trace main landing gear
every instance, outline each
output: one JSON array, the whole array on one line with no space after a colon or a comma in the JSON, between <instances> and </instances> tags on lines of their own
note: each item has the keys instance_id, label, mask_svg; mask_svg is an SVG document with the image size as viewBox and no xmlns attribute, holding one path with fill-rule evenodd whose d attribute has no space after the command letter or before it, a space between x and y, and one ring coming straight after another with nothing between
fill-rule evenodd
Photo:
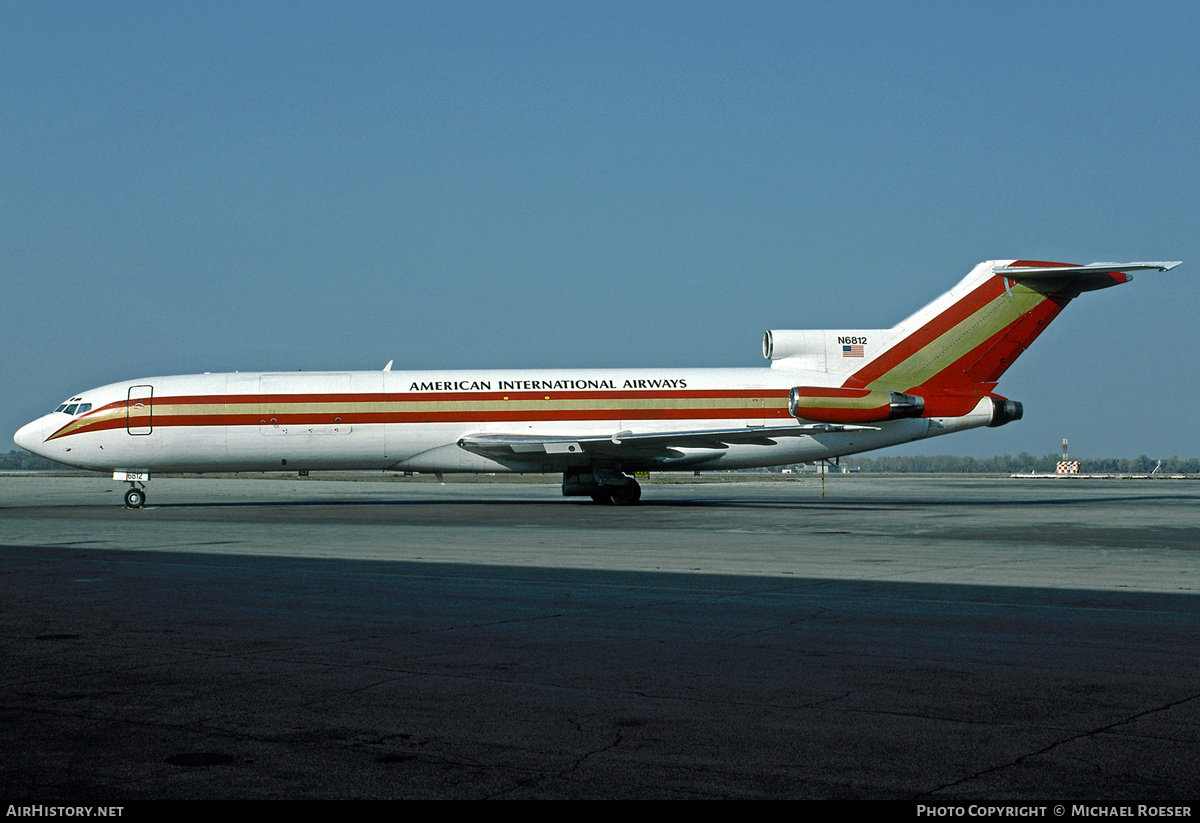
<instances>
[{"instance_id":1,"label":"main landing gear","mask_svg":"<svg viewBox=\"0 0 1200 823\"><path fill-rule=\"evenodd\" d=\"M593 493L590 496L594 502L605 504L610 503L622 506L636 505L640 500L641 493L639 484L631 478L628 483Z\"/></svg>"},{"instance_id":2,"label":"main landing gear","mask_svg":"<svg viewBox=\"0 0 1200 823\"><path fill-rule=\"evenodd\" d=\"M564 496L589 496L596 503L624 506L636 505L640 500L641 494L640 485L632 478L618 471L598 469L577 469L565 471L562 488Z\"/></svg>"}]
</instances>

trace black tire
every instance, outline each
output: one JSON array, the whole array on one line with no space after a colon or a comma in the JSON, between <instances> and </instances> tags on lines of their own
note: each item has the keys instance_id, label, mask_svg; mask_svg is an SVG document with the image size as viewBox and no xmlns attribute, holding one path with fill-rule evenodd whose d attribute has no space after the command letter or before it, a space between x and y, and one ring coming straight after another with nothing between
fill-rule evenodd
<instances>
[{"instance_id":1,"label":"black tire","mask_svg":"<svg viewBox=\"0 0 1200 823\"><path fill-rule=\"evenodd\" d=\"M611 492L603 491L598 491L590 494L591 499L598 504L608 505L613 503L613 498Z\"/></svg>"},{"instance_id":2,"label":"black tire","mask_svg":"<svg viewBox=\"0 0 1200 823\"><path fill-rule=\"evenodd\" d=\"M129 508L139 508L143 507L146 501L146 494L144 490L132 488L125 493L125 505Z\"/></svg>"},{"instance_id":3,"label":"black tire","mask_svg":"<svg viewBox=\"0 0 1200 823\"><path fill-rule=\"evenodd\" d=\"M624 506L636 505L640 499L640 485L633 480L629 483L621 486L614 487L612 494L612 500L615 505Z\"/></svg>"}]
</instances>

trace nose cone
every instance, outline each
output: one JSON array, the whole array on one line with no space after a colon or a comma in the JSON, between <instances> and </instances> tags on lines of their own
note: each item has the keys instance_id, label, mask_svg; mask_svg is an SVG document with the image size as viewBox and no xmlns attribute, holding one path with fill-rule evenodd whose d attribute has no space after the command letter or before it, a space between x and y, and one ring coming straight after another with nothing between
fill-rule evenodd
<instances>
[{"instance_id":1,"label":"nose cone","mask_svg":"<svg viewBox=\"0 0 1200 823\"><path fill-rule=\"evenodd\" d=\"M43 451L45 439L46 418L42 417L21 427L14 435L14 442L23 449L38 455L45 456Z\"/></svg>"}]
</instances>

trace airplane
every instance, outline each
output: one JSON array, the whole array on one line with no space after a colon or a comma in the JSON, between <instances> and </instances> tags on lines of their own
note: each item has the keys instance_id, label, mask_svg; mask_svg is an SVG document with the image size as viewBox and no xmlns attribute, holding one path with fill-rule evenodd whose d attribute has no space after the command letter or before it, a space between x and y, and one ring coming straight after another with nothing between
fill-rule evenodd
<instances>
[{"instance_id":1,"label":"airplane","mask_svg":"<svg viewBox=\"0 0 1200 823\"><path fill-rule=\"evenodd\" d=\"M1002 374L1076 295L1129 282L1134 270L1170 271L1182 261L1072 264L1022 260L980 262L957 286L891 329L767 330L762 346L767 368L419 371L382 371L225 373L141 378L83 391L17 431L13 440L24 449L69 466L104 471L129 484L125 506L142 508L151 472L246 472L371 469L433 473L562 473L563 496L589 496L596 502L630 506L641 500L637 472L739 469L814 462L978 427L1003 425L1022 418L1023 405L993 392Z\"/></svg>"}]
</instances>

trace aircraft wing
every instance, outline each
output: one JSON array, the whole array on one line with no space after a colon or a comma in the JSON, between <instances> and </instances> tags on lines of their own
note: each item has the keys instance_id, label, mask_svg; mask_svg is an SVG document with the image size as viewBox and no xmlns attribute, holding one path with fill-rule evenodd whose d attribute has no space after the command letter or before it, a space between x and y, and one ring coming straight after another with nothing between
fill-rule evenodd
<instances>
[{"instance_id":1,"label":"aircraft wing","mask_svg":"<svg viewBox=\"0 0 1200 823\"><path fill-rule=\"evenodd\" d=\"M725 449L734 444L774 446L776 438L801 436L834 432L872 430L877 427L859 425L816 423L801 425L684 431L636 433L626 430L609 436L479 434L465 436L457 442L461 448L488 457L543 454L559 455L585 453L596 456L613 457L647 456L654 454L668 454L669 450L680 448Z\"/></svg>"}]
</instances>

